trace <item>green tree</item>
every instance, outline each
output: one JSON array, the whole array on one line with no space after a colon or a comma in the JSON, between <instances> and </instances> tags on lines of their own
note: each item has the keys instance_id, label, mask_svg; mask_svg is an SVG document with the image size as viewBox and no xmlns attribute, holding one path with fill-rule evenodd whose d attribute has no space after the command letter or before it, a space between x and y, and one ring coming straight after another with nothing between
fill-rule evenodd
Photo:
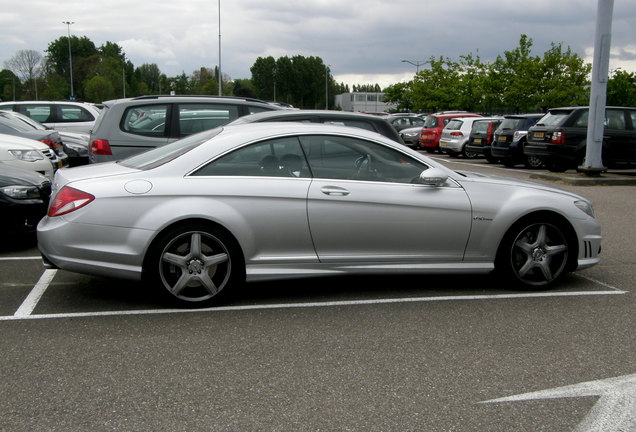
<instances>
[{"instance_id":1,"label":"green tree","mask_svg":"<svg viewBox=\"0 0 636 432\"><path fill-rule=\"evenodd\" d=\"M104 77L100 76L95 76L86 82L84 92L88 100L93 101L102 101L112 99L115 97L115 92L112 84L109 80Z\"/></svg>"},{"instance_id":2,"label":"green tree","mask_svg":"<svg viewBox=\"0 0 636 432\"><path fill-rule=\"evenodd\" d=\"M384 102L395 103L397 112L409 112L414 110L414 104L412 99L413 93L411 89L412 81L410 82L401 82L391 85L384 89Z\"/></svg>"},{"instance_id":3,"label":"green tree","mask_svg":"<svg viewBox=\"0 0 636 432\"><path fill-rule=\"evenodd\" d=\"M258 57L250 69L252 76L251 81L255 92L258 97L265 100L276 100L275 91L281 92L281 88L275 89L276 86L279 81L278 77L282 74L287 74L287 70L283 69L279 71L277 67L277 62L273 57L269 56L270 57Z\"/></svg>"},{"instance_id":4,"label":"green tree","mask_svg":"<svg viewBox=\"0 0 636 432\"><path fill-rule=\"evenodd\" d=\"M632 72L627 72L618 68L617 70L613 71L607 84L607 105L636 107L636 73Z\"/></svg>"},{"instance_id":5,"label":"green tree","mask_svg":"<svg viewBox=\"0 0 636 432\"><path fill-rule=\"evenodd\" d=\"M79 38L75 36L71 36L70 40L71 50L71 58L73 69L73 86L76 94L79 99L83 99L83 83L87 77L91 77L92 68L100 61L99 52L94 43L85 36ZM48 68L68 80L68 93L70 96L69 45L69 38L64 36L50 43L46 51L47 55L47 60L50 64Z\"/></svg>"},{"instance_id":6,"label":"green tree","mask_svg":"<svg viewBox=\"0 0 636 432\"><path fill-rule=\"evenodd\" d=\"M0 99L5 101L10 100L19 100L22 92L22 86L19 77L17 76L11 71L7 69L0 70Z\"/></svg>"},{"instance_id":7,"label":"green tree","mask_svg":"<svg viewBox=\"0 0 636 432\"><path fill-rule=\"evenodd\" d=\"M569 47L564 50L561 44L552 44L550 49L544 53L543 57L536 72L538 81L534 90L533 96L537 106L543 111L553 107L575 105L585 105L589 103L589 82L588 77L591 70L591 65L585 64L583 59L577 54L572 52Z\"/></svg>"},{"instance_id":8,"label":"green tree","mask_svg":"<svg viewBox=\"0 0 636 432\"><path fill-rule=\"evenodd\" d=\"M238 79L234 81L233 94L235 96L242 97L255 98L257 97L256 92L251 80L247 79Z\"/></svg>"}]
</instances>

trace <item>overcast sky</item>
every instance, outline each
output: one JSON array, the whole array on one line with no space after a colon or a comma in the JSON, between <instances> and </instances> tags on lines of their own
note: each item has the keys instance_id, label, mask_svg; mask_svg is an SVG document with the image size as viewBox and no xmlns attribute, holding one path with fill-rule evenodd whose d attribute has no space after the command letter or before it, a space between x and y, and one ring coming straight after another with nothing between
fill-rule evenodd
<instances>
[{"instance_id":1,"label":"overcast sky","mask_svg":"<svg viewBox=\"0 0 636 432\"><path fill-rule=\"evenodd\" d=\"M533 54L542 56L552 42L563 43L591 63L598 0L246 0L220 0L221 67L223 72L233 78L250 78L250 67L259 56L318 56L329 66L336 81L350 84L379 84L383 86L411 79L417 67L401 61L405 59L417 63L433 57L445 56L457 60L461 54L476 53L485 61L493 61L499 53L516 48L521 34L527 34L533 41ZM62 21L72 21L70 35L90 38L98 47L107 41L119 44L132 64L156 63L165 75L190 74L201 67L215 67L219 59L219 0L28 0L0 9L0 66L20 50L34 50L44 53L49 43L67 34L67 25ZM610 70L619 68L636 73L636 0L614 0Z\"/></svg>"}]
</instances>

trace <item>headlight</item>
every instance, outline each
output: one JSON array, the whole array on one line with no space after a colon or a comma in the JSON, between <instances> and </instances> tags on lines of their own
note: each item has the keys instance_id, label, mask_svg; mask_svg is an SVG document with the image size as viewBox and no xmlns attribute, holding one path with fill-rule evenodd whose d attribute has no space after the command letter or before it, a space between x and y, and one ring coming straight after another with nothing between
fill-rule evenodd
<instances>
[{"instance_id":1,"label":"headlight","mask_svg":"<svg viewBox=\"0 0 636 432\"><path fill-rule=\"evenodd\" d=\"M581 200L578 200L574 202L575 206L585 213L591 217L594 217L594 210L592 204L589 202Z\"/></svg>"},{"instance_id":2,"label":"headlight","mask_svg":"<svg viewBox=\"0 0 636 432\"><path fill-rule=\"evenodd\" d=\"M38 199L41 197L40 192L38 188L34 186L16 185L1 187L0 191L6 195L14 199Z\"/></svg>"},{"instance_id":3,"label":"headlight","mask_svg":"<svg viewBox=\"0 0 636 432\"><path fill-rule=\"evenodd\" d=\"M19 160L25 161L32 162L45 159L38 151L34 150L9 150L9 153L14 157Z\"/></svg>"}]
</instances>

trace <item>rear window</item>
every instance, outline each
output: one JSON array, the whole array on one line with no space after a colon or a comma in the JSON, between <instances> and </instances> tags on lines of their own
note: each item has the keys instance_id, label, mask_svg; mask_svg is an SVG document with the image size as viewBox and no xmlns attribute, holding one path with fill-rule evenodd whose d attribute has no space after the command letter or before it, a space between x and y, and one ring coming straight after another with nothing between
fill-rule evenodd
<instances>
[{"instance_id":1,"label":"rear window","mask_svg":"<svg viewBox=\"0 0 636 432\"><path fill-rule=\"evenodd\" d=\"M475 121L472 128L472 133L487 133L489 125L492 121Z\"/></svg>"},{"instance_id":2,"label":"rear window","mask_svg":"<svg viewBox=\"0 0 636 432\"><path fill-rule=\"evenodd\" d=\"M517 130L521 129L524 123L524 119L514 118L507 118L502 121L502 122L499 127L498 130Z\"/></svg>"},{"instance_id":3,"label":"rear window","mask_svg":"<svg viewBox=\"0 0 636 432\"><path fill-rule=\"evenodd\" d=\"M438 122L438 118L433 116L427 116L424 121L423 127L426 128L430 128L437 127Z\"/></svg>"},{"instance_id":4,"label":"rear window","mask_svg":"<svg viewBox=\"0 0 636 432\"><path fill-rule=\"evenodd\" d=\"M537 126L556 126L562 123L572 112L572 110L555 110L549 112L536 123Z\"/></svg>"},{"instance_id":5,"label":"rear window","mask_svg":"<svg viewBox=\"0 0 636 432\"><path fill-rule=\"evenodd\" d=\"M453 130L457 130L461 129L462 125L463 125L463 121L458 119L454 119L450 121L449 121L445 128L448 129Z\"/></svg>"},{"instance_id":6,"label":"rear window","mask_svg":"<svg viewBox=\"0 0 636 432\"><path fill-rule=\"evenodd\" d=\"M157 147L151 150L134 155L118 162L120 164L126 167L135 169L144 170L155 168L173 160L205 142L219 134L223 128L218 128L187 137L173 142L163 146Z\"/></svg>"}]
</instances>

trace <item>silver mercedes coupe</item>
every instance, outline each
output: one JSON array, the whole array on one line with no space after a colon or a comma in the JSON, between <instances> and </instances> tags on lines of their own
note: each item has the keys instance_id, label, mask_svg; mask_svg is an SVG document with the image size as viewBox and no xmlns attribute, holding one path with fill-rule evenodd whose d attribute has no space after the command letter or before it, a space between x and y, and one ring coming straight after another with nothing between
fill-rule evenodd
<instances>
[{"instance_id":1,"label":"silver mercedes coupe","mask_svg":"<svg viewBox=\"0 0 636 432\"><path fill-rule=\"evenodd\" d=\"M38 244L46 267L102 276L147 281L166 297L182 306L207 306L244 281L351 274L428 273L495 273L524 289L548 289L568 272L598 264L602 234L589 200L574 194L535 183L449 170L432 159L371 131L331 125L290 123L259 123L216 128L119 161L57 171L48 215L38 225Z\"/></svg>"}]
</instances>

